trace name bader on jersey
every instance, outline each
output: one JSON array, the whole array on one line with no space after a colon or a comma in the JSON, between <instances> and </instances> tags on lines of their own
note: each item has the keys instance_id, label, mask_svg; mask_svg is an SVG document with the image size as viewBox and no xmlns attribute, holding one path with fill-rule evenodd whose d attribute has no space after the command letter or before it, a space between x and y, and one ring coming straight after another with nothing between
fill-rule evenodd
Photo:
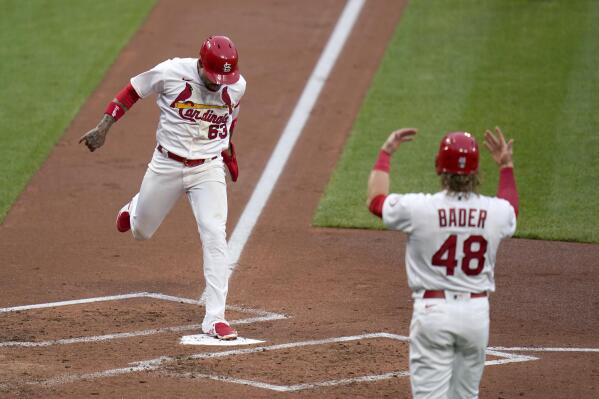
<instances>
[{"instance_id":1,"label":"name bader on jersey","mask_svg":"<svg viewBox=\"0 0 599 399\"><path fill-rule=\"evenodd\" d=\"M483 209L469 208L468 209L462 208L443 208L438 210L438 219L440 228L449 227L468 227L484 229L487 216L487 210Z\"/></svg>"}]
</instances>

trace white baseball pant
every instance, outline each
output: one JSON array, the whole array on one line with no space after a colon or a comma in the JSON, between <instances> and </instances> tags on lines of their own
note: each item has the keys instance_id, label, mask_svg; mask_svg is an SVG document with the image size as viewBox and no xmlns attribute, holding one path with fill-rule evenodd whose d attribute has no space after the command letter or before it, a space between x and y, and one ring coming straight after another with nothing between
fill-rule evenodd
<instances>
[{"instance_id":1,"label":"white baseball pant","mask_svg":"<svg viewBox=\"0 0 599 399\"><path fill-rule=\"evenodd\" d=\"M415 299L412 319L410 327L410 377L413 397L418 399L453 398L459 399L478 398L479 385L483 372L489 333L489 302L487 297L470 299L469 294L459 294L457 300L446 292L446 299Z\"/></svg>"},{"instance_id":2,"label":"white baseball pant","mask_svg":"<svg viewBox=\"0 0 599 399\"><path fill-rule=\"evenodd\" d=\"M129 209L132 235L138 240L147 240L153 235L182 194L186 193L197 223L203 249L203 264L206 287L206 312L202 325L203 332L208 333L216 322L225 321L225 307L228 288L228 266L226 234L226 222L228 209L224 165L220 157L207 161L200 166L188 167L177 161L168 158L156 149L141 184L140 192L132 198Z\"/></svg>"}]
</instances>

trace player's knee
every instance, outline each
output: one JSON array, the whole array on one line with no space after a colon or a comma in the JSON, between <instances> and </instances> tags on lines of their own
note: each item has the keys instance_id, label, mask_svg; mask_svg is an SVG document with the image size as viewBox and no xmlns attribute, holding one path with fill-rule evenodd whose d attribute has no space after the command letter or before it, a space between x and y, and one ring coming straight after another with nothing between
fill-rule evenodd
<instances>
[{"instance_id":1,"label":"player's knee","mask_svg":"<svg viewBox=\"0 0 599 399\"><path fill-rule=\"evenodd\" d=\"M200 236L204 247L207 248L218 248L224 246L226 247L226 235L218 233L206 233Z\"/></svg>"},{"instance_id":2,"label":"player's knee","mask_svg":"<svg viewBox=\"0 0 599 399\"><path fill-rule=\"evenodd\" d=\"M205 223L201 226L200 230L200 234L203 240L218 241L226 240L226 235L225 226L223 223L215 222Z\"/></svg>"},{"instance_id":3,"label":"player's knee","mask_svg":"<svg viewBox=\"0 0 599 399\"><path fill-rule=\"evenodd\" d=\"M224 228L215 225L213 226L204 226L200 233L203 246L206 251L215 251L218 253L222 252L222 248L226 248L226 234Z\"/></svg>"}]
</instances>

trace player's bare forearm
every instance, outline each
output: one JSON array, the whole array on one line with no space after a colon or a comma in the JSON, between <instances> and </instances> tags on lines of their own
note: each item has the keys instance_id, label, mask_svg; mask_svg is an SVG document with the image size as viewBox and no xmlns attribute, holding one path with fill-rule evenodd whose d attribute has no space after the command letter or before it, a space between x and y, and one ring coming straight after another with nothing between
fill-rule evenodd
<instances>
[{"instance_id":1,"label":"player's bare forearm","mask_svg":"<svg viewBox=\"0 0 599 399\"><path fill-rule=\"evenodd\" d=\"M390 160L392 155L399 147L401 143L412 140L417 131L416 129L408 128L393 131L382 146L375 164L370 174L368 182L368 191L367 206L370 212L376 216L382 218L382 212L385 199L389 192L390 183L389 179L390 167Z\"/></svg>"},{"instance_id":2,"label":"player's bare forearm","mask_svg":"<svg viewBox=\"0 0 599 399\"><path fill-rule=\"evenodd\" d=\"M513 171L513 139L506 140L500 128L496 126L495 133L487 129L485 133L484 143L498 167L500 175L497 193L497 197L507 200L511 204L517 217L519 213L519 198L514 176Z\"/></svg>"},{"instance_id":3,"label":"player's bare forearm","mask_svg":"<svg viewBox=\"0 0 599 399\"><path fill-rule=\"evenodd\" d=\"M99 148L104 144L108 131L112 125L124 115L140 98L130 82L128 83L108 105L101 120L95 128L89 131L79 139L79 143L84 143L88 148L92 152Z\"/></svg>"},{"instance_id":4,"label":"player's bare forearm","mask_svg":"<svg viewBox=\"0 0 599 399\"><path fill-rule=\"evenodd\" d=\"M101 120L96 127L92 129L80 138L79 143L84 143L88 148L92 152L101 147L104 143L108 132L110 128L115 121L115 119L109 115L104 114Z\"/></svg>"},{"instance_id":5,"label":"player's bare forearm","mask_svg":"<svg viewBox=\"0 0 599 399\"><path fill-rule=\"evenodd\" d=\"M369 177L368 184L368 193L367 206L369 206L371 202L376 196L381 195L388 195L390 183L389 182L389 173L379 170L372 170Z\"/></svg>"},{"instance_id":6,"label":"player's bare forearm","mask_svg":"<svg viewBox=\"0 0 599 399\"><path fill-rule=\"evenodd\" d=\"M404 128L392 132L382 146L378 158L370 175L368 183L368 196L367 205L369 205L373 199L379 195L387 195L389 192L389 185L390 159L393 154L399 147L403 143L412 140L418 129L408 128Z\"/></svg>"}]
</instances>

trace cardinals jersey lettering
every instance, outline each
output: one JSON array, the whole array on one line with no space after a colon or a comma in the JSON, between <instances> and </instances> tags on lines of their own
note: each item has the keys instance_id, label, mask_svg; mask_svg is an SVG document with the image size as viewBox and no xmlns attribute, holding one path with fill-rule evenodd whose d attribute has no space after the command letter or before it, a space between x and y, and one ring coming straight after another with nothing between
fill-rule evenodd
<instances>
[{"instance_id":1,"label":"cardinals jersey lettering","mask_svg":"<svg viewBox=\"0 0 599 399\"><path fill-rule=\"evenodd\" d=\"M383 206L383 221L388 228L402 231L408 234L408 239L405 258L409 285L416 296L423 290L446 290L464 292L495 291L494 271L497 249L501 240L514 234L516 227L516 216L513 208L507 201L498 198L472 194L467 197L451 196L444 191L434 194L390 194L386 199Z\"/></svg>"},{"instance_id":2,"label":"cardinals jersey lettering","mask_svg":"<svg viewBox=\"0 0 599 399\"><path fill-rule=\"evenodd\" d=\"M208 90L201 79L197 70L197 58L174 58L163 62L155 67L132 78L131 84L141 98L157 93L157 101L160 111L160 117L156 134L157 142L173 153L189 159L201 159L210 158L217 155L229 146L231 122L237 117L240 101L245 91L246 82L242 75L236 84L222 86L217 92Z\"/></svg>"}]
</instances>

